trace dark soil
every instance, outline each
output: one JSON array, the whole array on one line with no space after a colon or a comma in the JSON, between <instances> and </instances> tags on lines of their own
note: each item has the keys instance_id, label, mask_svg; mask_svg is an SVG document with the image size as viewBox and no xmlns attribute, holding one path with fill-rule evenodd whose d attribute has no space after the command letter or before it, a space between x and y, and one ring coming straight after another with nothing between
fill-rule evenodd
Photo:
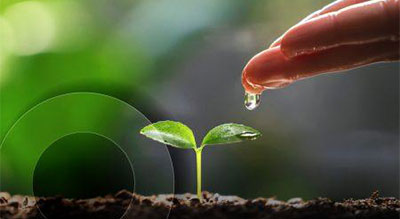
<instances>
[{"instance_id":1,"label":"dark soil","mask_svg":"<svg viewBox=\"0 0 400 219\"><path fill-rule=\"evenodd\" d=\"M203 192L204 199L202 203L193 194L176 195L140 196L126 191L122 191L116 194L82 200L66 199L60 197L46 198L38 198L19 196L11 196L7 193L0 193L0 216L5 219L14 218L45 218L40 211L48 218L64 219L81 218L89 219L94 218L127 218L167 218L176 219L180 218L195 219L199 218L216 219L240 219L255 218L276 219L280 218L291 219L308 218L306 219L343 218L378 218L383 219L388 218L399 219L400 203L399 199L380 197L376 191L370 198L358 200L345 200L341 202L335 202L325 198L318 198L314 200L304 201L299 198L294 198L285 202L270 198L260 198L248 200L235 196L226 196ZM125 215L125 210L129 208Z\"/></svg>"}]
</instances>

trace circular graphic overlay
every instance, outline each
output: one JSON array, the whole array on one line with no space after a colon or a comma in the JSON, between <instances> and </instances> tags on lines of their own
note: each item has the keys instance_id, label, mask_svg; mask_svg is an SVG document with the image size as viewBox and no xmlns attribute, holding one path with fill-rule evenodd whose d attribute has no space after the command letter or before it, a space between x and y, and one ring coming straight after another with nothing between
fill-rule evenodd
<instances>
[{"instance_id":1,"label":"circular graphic overlay","mask_svg":"<svg viewBox=\"0 0 400 219\"><path fill-rule=\"evenodd\" d=\"M54 194L64 197L74 194L71 185L64 188L46 190L45 186L50 186L51 182L44 181L46 173L51 177L60 177L66 180L63 184L73 184L77 182L75 177L68 178L67 170L79 175L90 165L100 173L94 176L104 179L105 175L99 174L115 169L109 176L108 185L104 180L102 185L89 180L85 183L74 187L83 198L92 198L104 195L104 191L95 191L95 187L108 186L111 192L115 185L122 186L122 181L133 186L132 192L142 195L174 194L174 176L172 162L166 146L147 139L139 133L140 129L147 125L151 124L143 114L127 103L113 97L96 93L78 92L61 95L51 98L37 105L22 115L7 133L0 146L0 183L2 191L8 191L13 194L22 194L30 196L39 195L51 195L51 192L60 192L65 194ZM126 174L133 176L134 172L134 182L127 182ZM67 168L56 173L57 164ZM110 161L107 165L101 162L101 158ZM88 160L91 155L93 162L85 161L85 155ZM131 167L132 171L127 171L127 161ZM52 179L57 184L62 179ZM97 148L93 144L105 144ZM128 210L124 214L136 214ZM103 154L109 150L109 157ZM113 158L120 161L112 163ZM82 150L88 150L83 153L78 153ZM120 165L125 166L120 168L114 165ZM88 187L85 191L81 188ZM46 211L42 211L45 217ZM164 217L168 217L168 211ZM117 183L121 178L121 182Z\"/></svg>"},{"instance_id":2,"label":"circular graphic overlay","mask_svg":"<svg viewBox=\"0 0 400 219\"><path fill-rule=\"evenodd\" d=\"M63 198L76 199L91 199L92 202L101 202L101 198L94 198L97 196L105 196L109 194L115 194L122 190L134 191L134 172L127 156L118 145L115 144L111 139L92 133L78 133L65 136L57 140L44 151L36 165L33 181L33 189L35 197L56 197L61 194ZM132 198L128 198L119 208L114 208L112 214L102 210L103 218L107 213L107 218L112 219L117 219L122 217L131 202ZM38 205L39 211L48 218L59 218L60 212L55 211L47 205L41 206ZM96 209L96 206L91 207Z\"/></svg>"}]
</instances>

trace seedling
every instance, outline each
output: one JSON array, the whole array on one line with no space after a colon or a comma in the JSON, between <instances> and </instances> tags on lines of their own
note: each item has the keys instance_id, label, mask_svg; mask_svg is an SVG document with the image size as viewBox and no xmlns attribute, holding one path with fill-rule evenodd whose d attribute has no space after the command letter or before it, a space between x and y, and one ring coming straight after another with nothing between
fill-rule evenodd
<instances>
[{"instance_id":1,"label":"seedling","mask_svg":"<svg viewBox=\"0 0 400 219\"><path fill-rule=\"evenodd\" d=\"M142 129L140 133L154 140L177 148L186 149L194 149L196 156L197 184L197 196L201 201L201 173L202 151L206 145L228 144L240 142L246 140L254 140L262 135L260 132L250 127L239 124L229 123L220 125L210 130L203 139L200 147L197 146L193 132L189 127L181 123L173 121L161 121L147 126Z\"/></svg>"}]
</instances>

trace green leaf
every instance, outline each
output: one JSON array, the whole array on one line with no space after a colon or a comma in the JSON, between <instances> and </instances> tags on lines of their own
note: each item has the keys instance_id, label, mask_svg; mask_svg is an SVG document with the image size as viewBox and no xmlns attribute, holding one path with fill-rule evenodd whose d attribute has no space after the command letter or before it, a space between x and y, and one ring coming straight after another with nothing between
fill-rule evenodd
<instances>
[{"instance_id":1,"label":"green leaf","mask_svg":"<svg viewBox=\"0 0 400 219\"><path fill-rule=\"evenodd\" d=\"M192 149L196 148L196 144L195 139L193 133L191 129L185 125L181 123L172 121L159 121L161 122L154 123L143 128L140 132L142 134L149 138L174 147L185 149Z\"/></svg>"},{"instance_id":2,"label":"green leaf","mask_svg":"<svg viewBox=\"0 0 400 219\"><path fill-rule=\"evenodd\" d=\"M224 144L240 142L246 140L254 140L260 136L261 136L261 133L255 129L252 128L244 125L232 123L226 123L228 124L223 124L216 127L210 130L204 138L202 142L202 145L218 144Z\"/></svg>"}]
</instances>

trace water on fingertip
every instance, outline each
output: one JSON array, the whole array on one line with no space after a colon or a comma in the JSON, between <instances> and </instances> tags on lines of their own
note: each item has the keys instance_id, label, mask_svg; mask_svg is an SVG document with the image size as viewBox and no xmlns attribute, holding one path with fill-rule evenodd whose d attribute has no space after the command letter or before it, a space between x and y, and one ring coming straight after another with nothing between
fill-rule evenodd
<instances>
[{"instance_id":1,"label":"water on fingertip","mask_svg":"<svg viewBox=\"0 0 400 219\"><path fill-rule=\"evenodd\" d=\"M246 92L245 94L245 98L244 103L245 107L249 110L253 110L259 106L260 102L260 94L254 94Z\"/></svg>"}]
</instances>

